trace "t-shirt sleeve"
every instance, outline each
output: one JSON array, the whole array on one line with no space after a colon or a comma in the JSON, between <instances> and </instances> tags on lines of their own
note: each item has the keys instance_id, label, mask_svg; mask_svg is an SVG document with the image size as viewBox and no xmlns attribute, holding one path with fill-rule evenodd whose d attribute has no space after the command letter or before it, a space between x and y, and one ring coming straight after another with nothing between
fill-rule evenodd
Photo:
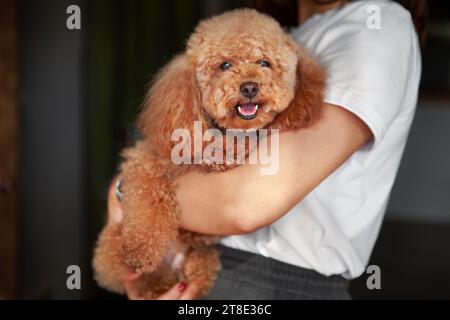
<instances>
[{"instance_id":1,"label":"t-shirt sleeve","mask_svg":"<svg viewBox=\"0 0 450 320\"><path fill-rule=\"evenodd\" d=\"M407 101L405 101L406 93L411 82L409 78L414 71L415 65L412 52L417 50L418 43L411 17L409 13L399 5L379 6L379 29L374 24L369 28L367 22L369 15L365 4L357 7L346 15L341 22L333 26L325 33L320 43L319 58L328 71L327 90L325 97L325 102L343 107L356 115L363 120L373 133L375 145L381 140Z\"/></svg>"}]
</instances>

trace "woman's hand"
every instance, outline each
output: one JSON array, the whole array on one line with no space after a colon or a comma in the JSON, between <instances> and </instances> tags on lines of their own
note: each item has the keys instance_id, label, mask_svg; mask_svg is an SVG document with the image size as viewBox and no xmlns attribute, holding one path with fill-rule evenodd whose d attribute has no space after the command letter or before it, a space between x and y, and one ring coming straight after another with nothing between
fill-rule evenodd
<instances>
[{"instance_id":1,"label":"woman's hand","mask_svg":"<svg viewBox=\"0 0 450 320\"><path fill-rule=\"evenodd\" d=\"M198 295L199 287L194 283L188 284L184 282L179 282L166 292L153 300L191 300L195 299ZM131 273L123 280L123 284L126 291L127 295L130 300L146 300L140 296L136 289L134 287L133 282L140 278L140 274L136 273Z\"/></svg>"},{"instance_id":2,"label":"woman's hand","mask_svg":"<svg viewBox=\"0 0 450 320\"><path fill-rule=\"evenodd\" d=\"M179 282L166 292L154 300L190 300L195 299L198 295L199 287L195 282L191 283ZM120 177L116 177L112 182L109 188L108 195L108 224L121 223L123 217L123 213L120 202L116 195L116 184ZM130 270L128 274L124 275L122 282L129 300L144 300L135 289L134 283L142 275L139 273L135 273Z\"/></svg>"},{"instance_id":3,"label":"woman's hand","mask_svg":"<svg viewBox=\"0 0 450 320\"><path fill-rule=\"evenodd\" d=\"M179 282L166 292L153 300L191 300L195 299L198 295L199 288L196 283L188 284L184 282ZM145 300L139 293L135 288L133 282L137 280L142 275L138 273L134 273L130 272L123 280L123 284L127 295L130 300Z\"/></svg>"}]
</instances>

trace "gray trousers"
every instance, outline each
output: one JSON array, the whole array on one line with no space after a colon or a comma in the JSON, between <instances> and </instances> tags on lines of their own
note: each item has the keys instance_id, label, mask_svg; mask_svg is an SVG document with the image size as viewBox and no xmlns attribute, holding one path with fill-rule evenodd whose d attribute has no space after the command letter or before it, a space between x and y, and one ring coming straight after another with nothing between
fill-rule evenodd
<instances>
[{"instance_id":1,"label":"gray trousers","mask_svg":"<svg viewBox=\"0 0 450 320\"><path fill-rule=\"evenodd\" d=\"M210 300L235 300L256 299L279 300L299 300L322 299L351 299L348 291L349 281L340 276L335 276L327 277L314 271L298 267L258 255L243 251L230 248L223 246L219 246L222 268L218 276L215 286L210 293L205 299Z\"/></svg>"}]
</instances>

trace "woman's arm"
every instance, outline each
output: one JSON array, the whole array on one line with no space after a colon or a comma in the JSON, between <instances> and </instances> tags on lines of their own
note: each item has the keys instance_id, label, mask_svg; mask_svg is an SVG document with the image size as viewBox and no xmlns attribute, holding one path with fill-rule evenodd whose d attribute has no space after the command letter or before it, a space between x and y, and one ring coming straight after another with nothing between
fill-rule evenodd
<instances>
[{"instance_id":1,"label":"woman's arm","mask_svg":"<svg viewBox=\"0 0 450 320\"><path fill-rule=\"evenodd\" d=\"M270 224L282 217L311 191L342 164L357 150L372 139L372 132L358 117L341 107L325 104L322 118L315 126L295 132L280 134L279 159L279 169L276 175L260 175L261 164L245 164L226 172L204 174L196 172L189 173L177 179L178 187L176 193L181 209L181 224L184 229L207 234L226 235L248 233Z\"/></svg>"}]
</instances>

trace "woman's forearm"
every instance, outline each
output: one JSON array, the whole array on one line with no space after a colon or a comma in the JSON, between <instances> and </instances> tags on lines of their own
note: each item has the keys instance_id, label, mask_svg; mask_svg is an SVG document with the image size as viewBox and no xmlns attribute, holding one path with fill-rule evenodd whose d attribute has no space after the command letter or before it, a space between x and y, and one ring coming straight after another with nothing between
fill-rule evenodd
<instances>
[{"instance_id":1,"label":"woman's forearm","mask_svg":"<svg viewBox=\"0 0 450 320\"><path fill-rule=\"evenodd\" d=\"M181 208L181 223L183 227L189 230L208 234L227 235L251 232L259 224L263 221L272 222L272 217L277 217L282 211L286 212L291 208L288 198L288 186L292 184L283 172L290 170L285 162L276 175L261 175L260 165L242 165L226 172L218 173L190 173L178 179L177 197ZM280 145L285 145L286 139L290 140L292 134L284 135L280 136ZM287 149L280 146L280 157L288 158ZM297 193L306 184L297 184L296 189Z\"/></svg>"},{"instance_id":2,"label":"woman's forearm","mask_svg":"<svg viewBox=\"0 0 450 320\"><path fill-rule=\"evenodd\" d=\"M322 181L335 170L372 137L371 132L361 120L341 107L325 105L323 118L313 127L293 132L280 134L279 153L279 171L273 175L261 175L261 164L246 164L225 172L204 174L200 173L189 173L178 179L177 198L181 208L181 226L189 230L208 234L225 235L248 233L274 222L284 215L299 202Z\"/></svg>"}]
</instances>

